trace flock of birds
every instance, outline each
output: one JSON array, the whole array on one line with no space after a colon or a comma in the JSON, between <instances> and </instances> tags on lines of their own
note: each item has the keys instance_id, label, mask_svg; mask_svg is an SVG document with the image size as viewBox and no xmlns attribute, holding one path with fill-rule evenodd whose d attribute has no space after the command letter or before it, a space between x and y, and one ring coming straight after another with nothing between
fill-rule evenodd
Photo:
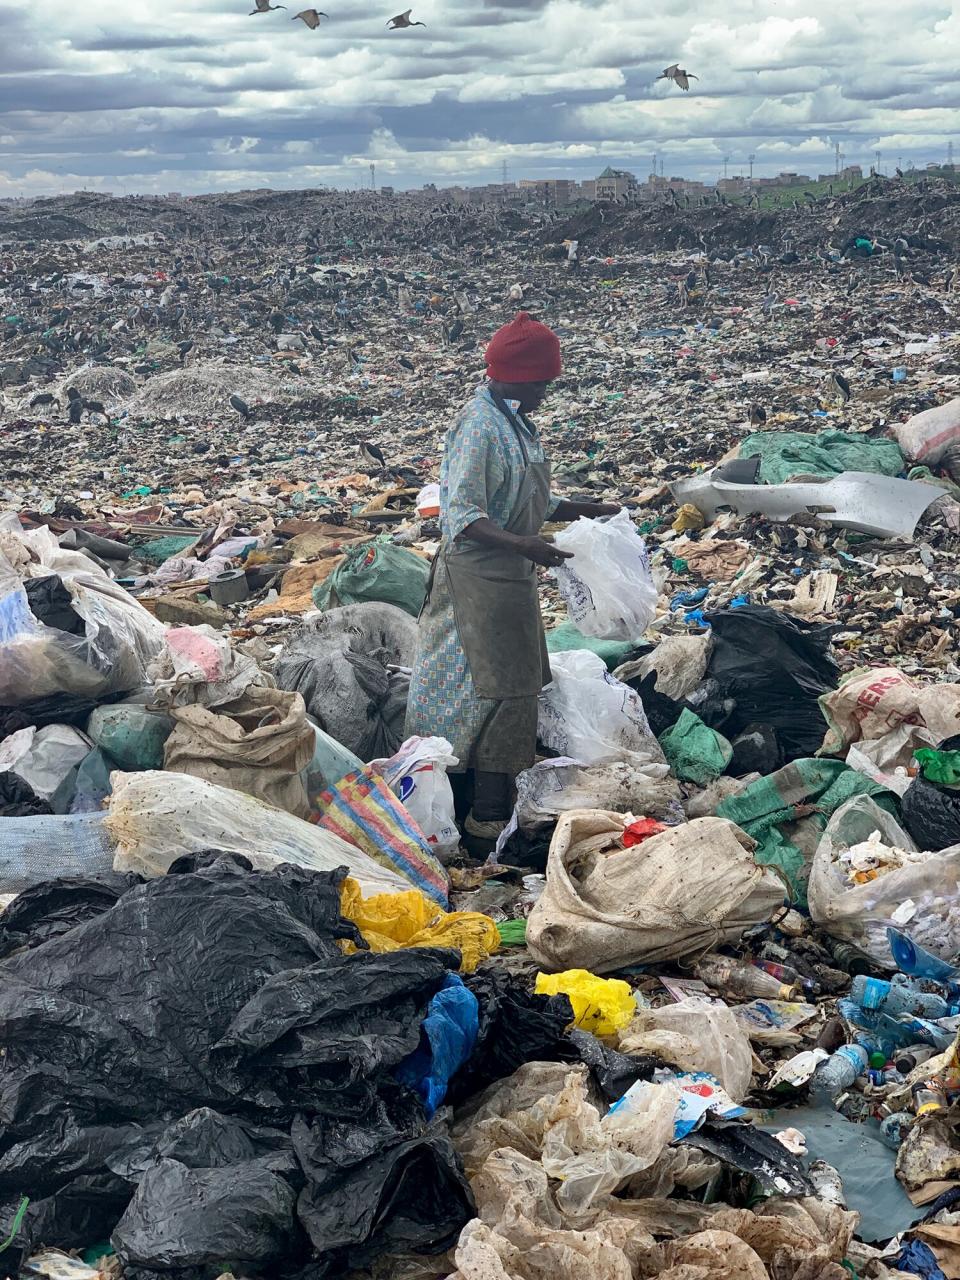
<instances>
[{"instance_id":1,"label":"flock of birds","mask_svg":"<svg viewBox=\"0 0 960 1280\"><path fill-rule=\"evenodd\" d=\"M697 76L675 63L663 70L657 80L665 79L674 82L682 91L689 91L691 80L699 80ZM301 20L310 30L316 30L320 25L321 19L330 17L324 12L311 7L302 11L295 15L292 21ZM390 18L386 25L391 30L403 29L419 26L427 26L424 22L411 20L412 8ZM286 10L287 6L280 4L271 4L269 0L254 0L256 8L248 15L253 16L279 10Z\"/></svg>"},{"instance_id":2,"label":"flock of birds","mask_svg":"<svg viewBox=\"0 0 960 1280\"><path fill-rule=\"evenodd\" d=\"M315 30L319 27L322 18L329 18L329 14L311 7L296 14L292 21L301 20L310 30ZM411 20L412 8L391 18L386 25L392 30L426 25L425 23ZM271 4L269 0L254 0L256 8L248 15L253 16L279 10L286 10L287 6L280 4Z\"/></svg>"}]
</instances>

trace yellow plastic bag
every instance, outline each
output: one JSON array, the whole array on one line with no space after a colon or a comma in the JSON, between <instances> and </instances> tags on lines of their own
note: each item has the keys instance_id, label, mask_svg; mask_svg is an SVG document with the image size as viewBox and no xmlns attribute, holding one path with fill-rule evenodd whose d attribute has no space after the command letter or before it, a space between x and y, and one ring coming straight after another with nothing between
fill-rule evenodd
<instances>
[{"instance_id":1,"label":"yellow plastic bag","mask_svg":"<svg viewBox=\"0 0 960 1280\"><path fill-rule=\"evenodd\" d=\"M684 504L679 507L678 514L670 527L677 533L702 530L705 526L705 517L693 504Z\"/></svg>"},{"instance_id":2,"label":"yellow plastic bag","mask_svg":"<svg viewBox=\"0 0 960 1280\"><path fill-rule=\"evenodd\" d=\"M598 1036L610 1036L625 1027L636 1013L637 1008L633 993L628 983L622 980L601 978L583 969L573 969L557 974L538 973L536 981L535 992L544 995L565 994L570 998L574 1013L574 1025Z\"/></svg>"},{"instance_id":3,"label":"yellow plastic bag","mask_svg":"<svg viewBox=\"0 0 960 1280\"><path fill-rule=\"evenodd\" d=\"M341 910L343 915L357 925L372 951L380 953L416 946L432 946L456 949L461 952L461 973L471 973L500 946L500 935L493 920L478 912L445 912L418 890L381 894L364 898L358 883L348 876L341 891ZM344 943L345 950L355 950L352 944Z\"/></svg>"}]
</instances>

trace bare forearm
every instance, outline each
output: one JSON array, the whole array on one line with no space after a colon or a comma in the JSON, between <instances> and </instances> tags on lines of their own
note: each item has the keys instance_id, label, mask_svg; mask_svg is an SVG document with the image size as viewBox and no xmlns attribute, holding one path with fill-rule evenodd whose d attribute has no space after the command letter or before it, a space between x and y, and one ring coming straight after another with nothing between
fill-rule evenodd
<instances>
[{"instance_id":1,"label":"bare forearm","mask_svg":"<svg viewBox=\"0 0 960 1280\"><path fill-rule=\"evenodd\" d=\"M563 551L539 536L520 536L502 529L485 516L475 521L464 530L462 536L474 542L517 554L543 567L556 567L571 557L571 553Z\"/></svg>"},{"instance_id":2,"label":"bare forearm","mask_svg":"<svg viewBox=\"0 0 960 1280\"><path fill-rule=\"evenodd\" d=\"M616 504L596 503L561 500L550 517L552 521L563 522L572 521L581 517L594 518L616 514L621 508Z\"/></svg>"},{"instance_id":3,"label":"bare forearm","mask_svg":"<svg viewBox=\"0 0 960 1280\"><path fill-rule=\"evenodd\" d=\"M521 555L520 544L524 541L519 537L501 528L488 518L484 517L475 521L464 530L462 536L473 542L515 552Z\"/></svg>"}]
</instances>

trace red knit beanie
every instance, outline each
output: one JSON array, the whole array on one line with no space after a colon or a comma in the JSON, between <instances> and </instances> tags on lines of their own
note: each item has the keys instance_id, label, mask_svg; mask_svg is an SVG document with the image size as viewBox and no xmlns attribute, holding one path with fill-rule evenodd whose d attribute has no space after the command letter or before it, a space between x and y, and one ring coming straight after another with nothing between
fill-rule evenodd
<instances>
[{"instance_id":1,"label":"red knit beanie","mask_svg":"<svg viewBox=\"0 0 960 1280\"><path fill-rule=\"evenodd\" d=\"M549 381L560 376L562 370L559 339L548 327L532 319L527 312L520 311L513 321L499 329L494 335L485 351L489 378L504 383L519 383Z\"/></svg>"}]
</instances>

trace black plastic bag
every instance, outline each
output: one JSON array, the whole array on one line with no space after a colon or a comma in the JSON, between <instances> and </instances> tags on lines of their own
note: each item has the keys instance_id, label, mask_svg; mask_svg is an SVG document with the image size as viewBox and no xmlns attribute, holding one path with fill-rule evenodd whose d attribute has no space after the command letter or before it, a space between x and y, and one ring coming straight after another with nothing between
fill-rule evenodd
<instances>
[{"instance_id":1,"label":"black plastic bag","mask_svg":"<svg viewBox=\"0 0 960 1280\"><path fill-rule=\"evenodd\" d=\"M21 1223L10 1244L0 1256L0 1276L14 1278L19 1276L22 1263L42 1246L55 1247L65 1250L82 1249L107 1238L129 1201L134 1187L110 1172L98 1175L78 1177L59 1190L55 1196L31 1198ZM7 1239L13 1228L23 1197L15 1194L5 1197L0 1205L0 1238Z\"/></svg>"},{"instance_id":2,"label":"black plastic bag","mask_svg":"<svg viewBox=\"0 0 960 1280\"><path fill-rule=\"evenodd\" d=\"M121 896L144 880L136 874L111 872L84 878L64 878L46 881L28 888L18 895L0 916L0 959L24 947L34 947L61 935L110 909Z\"/></svg>"},{"instance_id":3,"label":"black plastic bag","mask_svg":"<svg viewBox=\"0 0 960 1280\"><path fill-rule=\"evenodd\" d=\"M775 731L778 750L777 760L768 762L767 773L797 759L814 756L822 744L827 726L817 699L837 686L840 673L829 652L831 638L837 630L836 626L810 623L767 606L747 606L704 615L714 634L706 675L718 682L722 697L734 699L735 709L722 727L697 710L706 723L731 738L753 726L766 725Z\"/></svg>"},{"instance_id":4,"label":"black plastic bag","mask_svg":"<svg viewBox=\"0 0 960 1280\"><path fill-rule=\"evenodd\" d=\"M53 724L66 724L79 727L84 727L90 715L97 706L120 700L125 695L121 693L96 700L73 694L59 693L18 705L14 707L0 706L0 740L21 729L33 726L38 728Z\"/></svg>"},{"instance_id":5,"label":"black plastic bag","mask_svg":"<svg viewBox=\"0 0 960 1280\"><path fill-rule=\"evenodd\" d=\"M424 1133L383 1148L345 1167L311 1162L308 1149L297 1146L309 1178L298 1202L298 1216L327 1269L315 1274L339 1276L390 1249L436 1254L454 1245L462 1227L475 1215L475 1203L459 1158L444 1127L436 1123Z\"/></svg>"},{"instance_id":6,"label":"black plastic bag","mask_svg":"<svg viewBox=\"0 0 960 1280\"><path fill-rule=\"evenodd\" d=\"M60 1109L58 1127L72 1115L80 1128L94 1115L99 1123L144 1122L208 1106L231 1109L259 1098L265 1083L254 1066L236 1076L212 1061L210 1052L242 1008L272 975L338 955L337 937L360 938L357 930L339 916L339 888L344 872L321 873L285 866L273 872L244 871L244 859L225 856L189 875L171 875L139 885L122 896L106 916L99 916L4 963L0 992L0 1045L7 1053L0 1102L0 1162L11 1141L33 1140L41 1151L50 1138L50 1118ZM9 1166L0 1177L0 1191L19 1189L17 1166ZM286 1073L277 1070L274 1084L284 1092ZM288 1105L293 1106L297 1090L290 1081ZM285 1105L275 1091L269 1095L273 1106Z\"/></svg>"},{"instance_id":7,"label":"black plastic bag","mask_svg":"<svg viewBox=\"0 0 960 1280\"><path fill-rule=\"evenodd\" d=\"M657 738L676 724L684 709L684 702L672 698L656 689L658 672L651 671L641 679L636 679L626 682L639 693L652 732Z\"/></svg>"},{"instance_id":8,"label":"black plastic bag","mask_svg":"<svg viewBox=\"0 0 960 1280\"><path fill-rule=\"evenodd\" d=\"M631 1086L639 1081L651 1081L655 1071L663 1065L662 1061L654 1055L630 1055L608 1048L592 1034L577 1028L572 1028L566 1035L578 1060L589 1067L594 1081L605 1099L610 1103L619 1100Z\"/></svg>"},{"instance_id":9,"label":"black plastic bag","mask_svg":"<svg viewBox=\"0 0 960 1280\"><path fill-rule=\"evenodd\" d=\"M43 625L77 636L85 636L85 622L73 609L73 598L57 574L27 579L22 583L32 614Z\"/></svg>"},{"instance_id":10,"label":"black plastic bag","mask_svg":"<svg viewBox=\"0 0 960 1280\"><path fill-rule=\"evenodd\" d=\"M303 1180L289 1134L225 1117L208 1109L197 1109L164 1132L129 1204L112 1235L112 1243L124 1264L169 1270L230 1261L257 1267L306 1255L306 1242L295 1220L296 1197Z\"/></svg>"},{"instance_id":11,"label":"black plastic bag","mask_svg":"<svg viewBox=\"0 0 960 1280\"><path fill-rule=\"evenodd\" d=\"M350 956L338 955L301 969L287 969L266 981L237 1014L214 1049L214 1060L241 1075L256 1073L256 1062L269 1052L289 1071L303 1068L306 1074L297 1081L296 1098L302 1106L343 1117L365 1115L374 1103L379 1075L393 1068L419 1047L421 1022L431 998L442 987L449 971L459 968L460 954L450 950L414 948L380 955L363 952Z\"/></svg>"},{"instance_id":12,"label":"black plastic bag","mask_svg":"<svg viewBox=\"0 0 960 1280\"><path fill-rule=\"evenodd\" d=\"M766 775L777 768L771 762L777 760L780 754L777 731L770 724L761 724L748 727L731 742L733 754L725 772L729 776L738 778L754 772Z\"/></svg>"},{"instance_id":13,"label":"black plastic bag","mask_svg":"<svg viewBox=\"0 0 960 1280\"><path fill-rule=\"evenodd\" d=\"M921 850L937 852L960 843L960 790L940 785L925 778L920 771L902 796L901 806L903 825ZM939 744L937 749L943 751L960 751L960 736L954 736Z\"/></svg>"},{"instance_id":14,"label":"black plastic bag","mask_svg":"<svg viewBox=\"0 0 960 1280\"><path fill-rule=\"evenodd\" d=\"M29 784L17 774L5 769L0 775L0 819L7 817L25 817L51 814L53 810L51 805L37 795ZM2 838L2 827L0 827L0 838Z\"/></svg>"},{"instance_id":15,"label":"black plastic bag","mask_svg":"<svg viewBox=\"0 0 960 1280\"><path fill-rule=\"evenodd\" d=\"M511 1074L527 1061L559 1061L580 1060L564 1033L575 1017L567 995L548 996L532 994L515 978L501 970L487 965L465 980L466 985L477 997L480 1005L479 1030L473 1055L451 1080L446 1100L453 1107L490 1084Z\"/></svg>"},{"instance_id":16,"label":"black plastic bag","mask_svg":"<svg viewBox=\"0 0 960 1280\"><path fill-rule=\"evenodd\" d=\"M756 1179L765 1194L798 1197L812 1194L812 1186L799 1159L771 1134L752 1124L708 1118L701 1126L685 1137L686 1143L720 1159L725 1164Z\"/></svg>"}]
</instances>

